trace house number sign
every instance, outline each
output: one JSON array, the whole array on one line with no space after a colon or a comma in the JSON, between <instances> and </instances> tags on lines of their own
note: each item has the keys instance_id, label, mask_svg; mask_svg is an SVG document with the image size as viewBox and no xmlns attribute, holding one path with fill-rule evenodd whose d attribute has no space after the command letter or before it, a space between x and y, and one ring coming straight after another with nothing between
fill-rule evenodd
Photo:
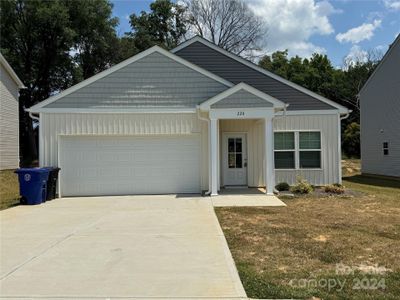
<instances>
[{"instance_id":1,"label":"house number sign","mask_svg":"<svg viewBox=\"0 0 400 300\"><path fill-rule=\"evenodd\" d=\"M242 111L238 111L237 114L237 116L243 116L246 114Z\"/></svg>"}]
</instances>

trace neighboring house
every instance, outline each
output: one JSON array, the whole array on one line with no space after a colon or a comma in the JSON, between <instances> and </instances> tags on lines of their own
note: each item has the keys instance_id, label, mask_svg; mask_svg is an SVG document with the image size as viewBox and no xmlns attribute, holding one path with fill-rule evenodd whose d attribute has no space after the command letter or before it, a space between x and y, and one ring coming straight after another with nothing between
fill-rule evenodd
<instances>
[{"instance_id":1,"label":"neighboring house","mask_svg":"<svg viewBox=\"0 0 400 300\"><path fill-rule=\"evenodd\" d=\"M15 169L19 167L19 110L18 105L19 89L25 88L23 84L6 60L1 53L0 56L0 131L0 170L9 169Z\"/></svg>"},{"instance_id":2,"label":"neighboring house","mask_svg":"<svg viewBox=\"0 0 400 300\"><path fill-rule=\"evenodd\" d=\"M252 63L230 53L198 36L183 43L170 52L155 46L30 108L30 112L38 114L40 119L39 148L41 166L51 165L61 167L59 191L62 196L135 194L196 193L207 191L216 196L222 186L266 187L267 194L272 194L275 183L283 181L294 183L298 174L314 184L321 185L341 181L340 119L349 113L348 109L265 70Z\"/></svg>"},{"instance_id":3,"label":"neighboring house","mask_svg":"<svg viewBox=\"0 0 400 300\"><path fill-rule=\"evenodd\" d=\"M400 35L398 35L395 41L389 48L387 52L359 93L361 117L361 170L363 174L370 174L400 177Z\"/></svg>"}]
</instances>

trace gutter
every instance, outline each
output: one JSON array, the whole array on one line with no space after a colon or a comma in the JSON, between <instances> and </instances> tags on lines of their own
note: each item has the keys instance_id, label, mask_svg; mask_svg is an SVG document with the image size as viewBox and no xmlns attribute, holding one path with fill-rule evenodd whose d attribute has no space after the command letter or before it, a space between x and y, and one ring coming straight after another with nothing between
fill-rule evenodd
<instances>
[{"instance_id":1,"label":"gutter","mask_svg":"<svg viewBox=\"0 0 400 300\"><path fill-rule=\"evenodd\" d=\"M207 122L208 128L208 137L210 140L211 132L210 124L210 120L209 118L205 118L200 115L200 106L198 105L196 106L198 119L202 121ZM211 195L211 161L210 157L208 159L208 190L204 194L208 196ZM209 140L208 142L208 150L209 156L211 155L211 144Z\"/></svg>"}]
</instances>

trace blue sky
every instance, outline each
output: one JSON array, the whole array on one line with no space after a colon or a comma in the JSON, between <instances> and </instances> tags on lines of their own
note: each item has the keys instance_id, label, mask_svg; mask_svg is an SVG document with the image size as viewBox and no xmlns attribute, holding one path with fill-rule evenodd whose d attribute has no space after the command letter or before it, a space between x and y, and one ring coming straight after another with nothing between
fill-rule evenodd
<instances>
[{"instance_id":1,"label":"blue sky","mask_svg":"<svg viewBox=\"0 0 400 300\"><path fill-rule=\"evenodd\" d=\"M264 50L268 53L278 50L288 49L291 55L309 56L314 52L326 53L335 66L341 66L346 57L352 60L363 60L367 52L375 49L385 52L388 46L400 31L400 0L325 0L321 1L313 0L248 0L249 5L265 22L268 30L263 39L264 43ZM145 0L113 0L114 7L113 12L121 21L117 31L121 35L130 29L128 16L133 13L139 13L143 10L148 11L151 1Z\"/></svg>"}]
</instances>

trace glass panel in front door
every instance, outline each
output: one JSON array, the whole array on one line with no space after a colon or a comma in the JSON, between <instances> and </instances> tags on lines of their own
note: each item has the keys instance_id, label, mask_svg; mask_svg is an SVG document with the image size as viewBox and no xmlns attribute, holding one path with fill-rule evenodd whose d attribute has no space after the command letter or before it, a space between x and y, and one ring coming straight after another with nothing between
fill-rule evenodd
<instances>
[{"instance_id":1,"label":"glass panel in front door","mask_svg":"<svg viewBox=\"0 0 400 300\"><path fill-rule=\"evenodd\" d=\"M233 169L240 169L243 167L242 138L228 138L228 168Z\"/></svg>"}]
</instances>

